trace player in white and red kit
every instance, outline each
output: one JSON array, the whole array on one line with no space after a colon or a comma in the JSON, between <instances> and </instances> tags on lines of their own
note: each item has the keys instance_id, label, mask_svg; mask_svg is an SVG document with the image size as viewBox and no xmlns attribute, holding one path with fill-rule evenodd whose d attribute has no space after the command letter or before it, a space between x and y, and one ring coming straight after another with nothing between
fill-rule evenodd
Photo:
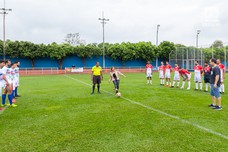
<instances>
[{"instance_id":1,"label":"player in white and red kit","mask_svg":"<svg viewBox=\"0 0 228 152\"><path fill-rule=\"evenodd\" d=\"M171 82L170 77L171 77L172 67L169 63L170 62L166 61L165 72L166 86L171 86Z\"/></svg>"},{"instance_id":2,"label":"player in white and red kit","mask_svg":"<svg viewBox=\"0 0 228 152\"><path fill-rule=\"evenodd\" d=\"M160 85L164 85L165 81L164 83L164 79L165 69L164 62L161 62L161 67L160 65L158 69L160 81Z\"/></svg>"},{"instance_id":3,"label":"player in white and red kit","mask_svg":"<svg viewBox=\"0 0 228 152\"><path fill-rule=\"evenodd\" d=\"M172 88L174 87L176 82L177 82L177 89L179 87L180 81L180 77L179 68L178 64L175 64L174 73L174 77L173 81Z\"/></svg>"},{"instance_id":4,"label":"player in white and red kit","mask_svg":"<svg viewBox=\"0 0 228 152\"><path fill-rule=\"evenodd\" d=\"M147 80L147 84L152 84L152 68L153 68L152 64L150 64L149 60L146 65L146 74Z\"/></svg>"},{"instance_id":5,"label":"player in white and red kit","mask_svg":"<svg viewBox=\"0 0 228 152\"><path fill-rule=\"evenodd\" d=\"M184 89L186 79L188 82L188 86L187 90L190 90L191 84L190 80L191 78L191 73L187 70L180 67L179 70L180 75L183 77L183 80L181 89Z\"/></svg>"},{"instance_id":6,"label":"player in white and red kit","mask_svg":"<svg viewBox=\"0 0 228 152\"><path fill-rule=\"evenodd\" d=\"M200 66L197 60L195 61L194 72L194 78L195 86L195 90L198 90L199 88L198 89L198 84L200 84L200 90L201 92L202 90L202 77L203 69L201 65Z\"/></svg>"},{"instance_id":7,"label":"player in white and red kit","mask_svg":"<svg viewBox=\"0 0 228 152\"><path fill-rule=\"evenodd\" d=\"M218 58L217 63L220 69L221 78L220 76L221 82L220 90L221 94L224 94L225 92L224 80L225 78L226 70L225 66L221 63L220 58L219 60Z\"/></svg>"}]
</instances>

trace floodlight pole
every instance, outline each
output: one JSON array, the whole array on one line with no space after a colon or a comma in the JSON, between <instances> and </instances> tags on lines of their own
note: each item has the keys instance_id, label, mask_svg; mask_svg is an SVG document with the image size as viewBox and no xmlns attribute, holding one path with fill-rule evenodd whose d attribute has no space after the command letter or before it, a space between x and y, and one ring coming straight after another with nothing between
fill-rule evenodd
<instances>
[{"instance_id":1,"label":"floodlight pole","mask_svg":"<svg viewBox=\"0 0 228 152\"><path fill-rule=\"evenodd\" d=\"M105 19L104 16L104 12L102 12L102 18L98 18L98 20L101 20L101 22L103 30L103 68L105 68L105 47L104 45L105 41L105 26L104 26L107 22L108 20L109 22L109 19Z\"/></svg>"},{"instance_id":2,"label":"floodlight pole","mask_svg":"<svg viewBox=\"0 0 228 152\"><path fill-rule=\"evenodd\" d=\"M198 50L199 46L199 35L201 31L202 30L197 30L196 41L196 47ZM203 63L202 58L202 49L200 49L201 53L200 51L201 55L201 59L200 57L201 61L201 66L203 64L202 61Z\"/></svg>"},{"instance_id":3,"label":"floodlight pole","mask_svg":"<svg viewBox=\"0 0 228 152\"><path fill-rule=\"evenodd\" d=\"M224 59L225 68L226 70L227 64L226 66L227 62L226 59L227 61L226 54L227 56L226 51L226 47L224 47L224 49L225 53L224 51L225 59L224 57L225 61Z\"/></svg>"},{"instance_id":4,"label":"floodlight pole","mask_svg":"<svg viewBox=\"0 0 228 152\"><path fill-rule=\"evenodd\" d=\"M197 30L196 41L196 48L198 48L199 40L199 35L201 31L199 30Z\"/></svg>"},{"instance_id":5,"label":"floodlight pole","mask_svg":"<svg viewBox=\"0 0 228 152\"><path fill-rule=\"evenodd\" d=\"M1 10L0 14L4 15L3 16L3 57L4 61L5 59L6 50L5 52L6 45L6 36L5 32L6 34L5 29L5 18L7 13L8 15L7 11L12 11L12 9L6 9L5 6L5 0L4 1L4 8L0 8L0 12Z\"/></svg>"},{"instance_id":6,"label":"floodlight pole","mask_svg":"<svg viewBox=\"0 0 228 152\"><path fill-rule=\"evenodd\" d=\"M156 46L158 46L158 41L159 29L160 25L158 23L157 27L156 38ZM156 57L156 67L158 67L158 57Z\"/></svg>"}]
</instances>

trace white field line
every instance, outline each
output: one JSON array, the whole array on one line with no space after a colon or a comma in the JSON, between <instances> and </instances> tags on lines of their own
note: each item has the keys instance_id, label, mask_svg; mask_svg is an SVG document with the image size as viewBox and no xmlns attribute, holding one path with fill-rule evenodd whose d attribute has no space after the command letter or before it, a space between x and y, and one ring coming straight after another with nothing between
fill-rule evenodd
<instances>
[{"instance_id":1,"label":"white field line","mask_svg":"<svg viewBox=\"0 0 228 152\"><path fill-rule=\"evenodd\" d=\"M228 136L227 136L223 134L212 130L207 128L191 122L183 119L177 116L172 115L157 109L151 107L143 104L121 96L121 98L133 104L143 107L147 109L158 113L169 117L180 121L186 124L188 124L195 127L207 132L208 132L215 135L223 138L228 140ZM73 80L78 82L87 86L90 86L91 88L92 85L85 82L79 80L75 78L65 75L64 76L66 77ZM101 90L104 92L115 96L116 95L112 93L105 90Z\"/></svg>"},{"instance_id":2,"label":"white field line","mask_svg":"<svg viewBox=\"0 0 228 152\"><path fill-rule=\"evenodd\" d=\"M0 114L1 114L9 107L7 106L3 107L2 106L2 110L0 110Z\"/></svg>"}]
</instances>

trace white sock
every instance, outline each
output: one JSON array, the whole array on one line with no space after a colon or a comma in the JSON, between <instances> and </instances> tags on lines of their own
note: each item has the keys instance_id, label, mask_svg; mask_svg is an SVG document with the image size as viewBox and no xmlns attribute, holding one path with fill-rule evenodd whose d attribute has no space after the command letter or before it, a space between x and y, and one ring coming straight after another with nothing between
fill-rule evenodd
<instances>
[{"instance_id":1,"label":"white sock","mask_svg":"<svg viewBox=\"0 0 228 152\"><path fill-rule=\"evenodd\" d=\"M161 84L163 84L163 80L161 78L160 83Z\"/></svg>"},{"instance_id":2,"label":"white sock","mask_svg":"<svg viewBox=\"0 0 228 152\"><path fill-rule=\"evenodd\" d=\"M179 87L180 83L181 82L177 82L177 86Z\"/></svg>"},{"instance_id":3,"label":"white sock","mask_svg":"<svg viewBox=\"0 0 228 152\"><path fill-rule=\"evenodd\" d=\"M173 85L171 86L175 86L175 81L173 81Z\"/></svg>"},{"instance_id":4,"label":"white sock","mask_svg":"<svg viewBox=\"0 0 228 152\"><path fill-rule=\"evenodd\" d=\"M220 87L221 91L219 92L224 92L224 85L223 83Z\"/></svg>"},{"instance_id":5,"label":"white sock","mask_svg":"<svg viewBox=\"0 0 228 152\"><path fill-rule=\"evenodd\" d=\"M197 90L198 88L198 83L195 83L195 86Z\"/></svg>"},{"instance_id":6,"label":"white sock","mask_svg":"<svg viewBox=\"0 0 228 152\"><path fill-rule=\"evenodd\" d=\"M149 83L149 80L147 80L147 83Z\"/></svg>"},{"instance_id":7,"label":"white sock","mask_svg":"<svg viewBox=\"0 0 228 152\"><path fill-rule=\"evenodd\" d=\"M170 87L172 84L172 82L170 82Z\"/></svg>"},{"instance_id":8,"label":"white sock","mask_svg":"<svg viewBox=\"0 0 228 152\"><path fill-rule=\"evenodd\" d=\"M201 82L200 84L200 89L201 91L203 86Z\"/></svg>"},{"instance_id":9,"label":"white sock","mask_svg":"<svg viewBox=\"0 0 228 152\"><path fill-rule=\"evenodd\" d=\"M182 83L182 87L183 89L185 85L185 81L183 81Z\"/></svg>"},{"instance_id":10,"label":"white sock","mask_svg":"<svg viewBox=\"0 0 228 152\"><path fill-rule=\"evenodd\" d=\"M208 91L208 83L206 83L206 89L204 90Z\"/></svg>"},{"instance_id":11,"label":"white sock","mask_svg":"<svg viewBox=\"0 0 228 152\"><path fill-rule=\"evenodd\" d=\"M191 86L191 82L189 81L188 81L188 88L192 87Z\"/></svg>"},{"instance_id":12,"label":"white sock","mask_svg":"<svg viewBox=\"0 0 228 152\"><path fill-rule=\"evenodd\" d=\"M223 83L223 92L225 92L225 85Z\"/></svg>"},{"instance_id":13,"label":"white sock","mask_svg":"<svg viewBox=\"0 0 228 152\"><path fill-rule=\"evenodd\" d=\"M166 85L168 85L168 81L167 80Z\"/></svg>"}]
</instances>

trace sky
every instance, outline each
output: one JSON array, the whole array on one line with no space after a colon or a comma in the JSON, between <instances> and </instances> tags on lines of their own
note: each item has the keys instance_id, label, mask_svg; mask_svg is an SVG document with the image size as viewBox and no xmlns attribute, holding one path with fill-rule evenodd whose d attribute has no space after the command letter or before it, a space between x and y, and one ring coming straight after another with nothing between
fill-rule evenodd
<instances>
[{"instance_id":1,"label":"sky","mask_svg":"<svg viewBox=\"0 0 228 152\"><path fill-rule=\"evenodd\" d=\"M102 42L102 26L98 18L102 17L102 13L103 11L106 18L111 20L105 25L105 41L110 43L150 41L156 45L156 29L158 24L160 25L159 32L159 43L166 40L181 44L195 46L196 44L196 31L201 30L199 37L199 45L202 46L210 45L216 40L221 40L224 42L228 42L228 0L141 0L6 0L6 8L10 8L13 10L6 17L6 38L11 40L28 41L35 43L44 43L46 44L54 42L61 43L64 41L64 37L69 33L80 33L80 37L88 43L98 43ZM2 40L2 16L1 14L0 37ZM2 8L5 0L0 0L0 8Z\"/></svg>"}]
</instances>

